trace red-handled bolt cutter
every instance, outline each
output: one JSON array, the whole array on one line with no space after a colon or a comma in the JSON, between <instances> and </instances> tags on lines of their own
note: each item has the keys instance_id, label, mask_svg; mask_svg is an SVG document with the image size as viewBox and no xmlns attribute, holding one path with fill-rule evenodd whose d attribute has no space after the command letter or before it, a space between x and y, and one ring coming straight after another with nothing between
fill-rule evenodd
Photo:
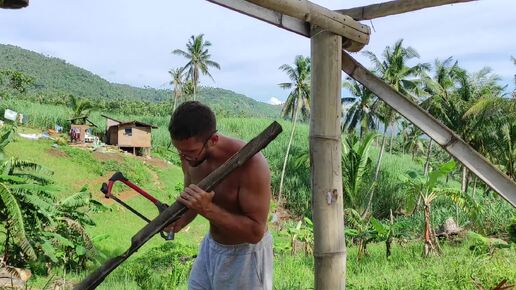
<instances>
[{"instance_id":1,"label":"red-handled bolt cutter","mask_svg":"<svg viewBox=\"0 0 516 290\"><path fill-rule=\"evenodd\" d=\"M136 185L131 182L120 172L115 172L108 181L108 183L103 183L101 189L107 199L111 198L150 224L151 220L146 217L135 209L130 206L115 196L111 193L114 183L118 181L123 183L131 188L143 196L154 204L157 208L160 213L166 209L169 206L163 203L162 203L151 195ZM165 240L174 240L174 233L173 231L166 233L162 231L160 234Z\"/></svg>"}]
</instances>

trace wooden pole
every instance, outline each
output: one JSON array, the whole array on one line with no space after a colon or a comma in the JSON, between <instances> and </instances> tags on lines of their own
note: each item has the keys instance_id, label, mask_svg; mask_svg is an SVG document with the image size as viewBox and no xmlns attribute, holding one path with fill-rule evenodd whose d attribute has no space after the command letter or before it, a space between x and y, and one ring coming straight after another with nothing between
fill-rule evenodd
<instances>
[{"instance_id":1,"label":"wooden pole","mask_svg":"<svg viewBox=\"0 0 516 290\"><path fill-rule=\"evenodd\" d=\"M314 228L315 289L345 289L346 251L344 235L341 160L341 134L340 129L341 107L341 59L342 41L341 36L313 27L311 41L311 58L312 64L310 135L310 160L312 175L311 179L312 191L312 205Z\"/></svg>"},{"instance_id":2,"label":"wooden pole","mask_svg":"<svg viewBox=\"0 0 516 290\"><path fill-rule=\"evenodd\" d=\"M360 7L353 7L355 8L337 10L337 12L347 15L358 21L362 20L366 20L404 13L427 8L457 3L468 2L475 0L396 0L383 3L374 4Z\"/></svg>"},{"instance_id":3,"label":"wooden pole","mask_svg":"<svg viewBox=\"0 0 516 290\"><path fill-rule=\"evenodd\" d=\"M170 206L159 214L156 218L146 225L136 234L131 238L131 245L129 249L121 255L113 258L109 260L83 280L82 282L74 287L74 290L86 290L95 289L108 275L142 246L157 233L162 231L167 225L176 220L187 210L183 204L176 202ZM197 184L201 188L206 191L210 191L227 176L237 168L241 166L262 149L264 148L282 132L282 127L276 122L274 122L257 136L248 143L239 151L218 168L212 172Z\"/></svg>"},{"instance_id":4,"label":"wooden pole","mask_svg":"<svg viewBox=\"0 0 516 290\"><path fill-rule=\"evenodd\" d=\"M29 4L29 0L0 0L0 8L13 9L17 9L27 7Z\"/></svg>"}]
</instances>

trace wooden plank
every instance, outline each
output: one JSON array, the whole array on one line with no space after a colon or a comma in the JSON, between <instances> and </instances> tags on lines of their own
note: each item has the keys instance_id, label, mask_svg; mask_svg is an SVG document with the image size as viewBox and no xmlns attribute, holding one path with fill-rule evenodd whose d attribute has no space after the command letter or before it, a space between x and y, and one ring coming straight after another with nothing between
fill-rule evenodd
<instances>
[{"instance_id":1,"label":"wooden plank","mask_svg":"<svg viewBox=\"0 0 516 290\"><path fill-rule=\"evenodd\" d=\"M468 2L477 0L396 0L392 1L347 9L335 10L338 12L349 16L355 20L359 21L362 20L368 20L393 15L414 11L427 8L451 4L458 3Z\"/></svg>"},{"instance_id":2,"label":"wooden plank","mask_svg":"<svg viewBox=\"0 0 516 290\"><path fill-rule=\"evenodd\" d=\"M74 290L93 289L100 285L107 276L122 263L133 254L151 238L156 234L164 229L167 225L176 220L186 211L186 207L176 201L175 203L162 212L154 219L143 227L137 234L132 237L130 248L123 254L109 260L96 270L84 279L81 283L74 287ZM206 191L210 191L219 183L232 172L243 164L257 153L264 148L282 132L282 127L276 122L274 122L257 136L248 143L239 151L218 168L198 183L197 185Z\"/></svg>"},{"instance_id":3,"label":"wooden plank","mask_svg":"<svg viewBox=\"0 0 516 290\"><path fill-rule=\"evenodd\" d=\"M342 40L340 36L314 27L311 40L311 68L312 72L311 85L311 104L309 144L310 144L310 157L313 219L314 225L314 235L315 289L345 289L346 246L344 236L343 189L342 182L340 124L342 106L341 101L342 73L340 65L341 61Z\"/></svg>"},{"instance_id":4,"label":"wooden plank","mask_svg":"<svg viewBox=\"0 0 516 290\"><path fill-rule=\"evenodd\" d=\"M382 80L369 71L344 51L342 51L342 69L351 77L366 87L390 106L418 127L486 183L489 186L515 207L516 207L516 183L501 172L485 158L477 152L452 131L431 115L416 104L409 100L393 89Z\"/></svg>"},{"instance_id":5,"label":"wooden plank","mask_svg":"<svg viewBox=\"0 0 516 290\"><path fill-rule=\"evenodd\" d=\"M0 8L11 9L18 9L26 7L29 5L29 0L0 0Z\"/></svg>"},{"instance_id":6,"label":"wooden plank","mask_svg":"<svg viewBox=\"0 0 516 290\"><path fill-rule=\"evenodd\" d=\"M304 21L283 14L266 8L264 8L244 0L207 0L207 1L246 15L257 19L298 34L306 37L310 37L310 27L308 23Z\"/></svg>"},{"instance_id":7,"label":"wooden plank","mask_svg":"<svg viewBox=\"0 0 516 290\"><path fill-rule=\"evenodd\" d=\"M210 2L269 23L284 29L297 33L306 37L310 37L310 24L322 27L339 35L344 36L343 41L343 48L349 51L354 52L359 51L368 43L370 31L369 27L356 22L351 18L314 4L305 0L301 0L303 5L296 6L297 0L293 1L289 0L274 1L244 0L206 0ZM288 10L292 6L299 9Z\"/></svg>"}]
</instances>

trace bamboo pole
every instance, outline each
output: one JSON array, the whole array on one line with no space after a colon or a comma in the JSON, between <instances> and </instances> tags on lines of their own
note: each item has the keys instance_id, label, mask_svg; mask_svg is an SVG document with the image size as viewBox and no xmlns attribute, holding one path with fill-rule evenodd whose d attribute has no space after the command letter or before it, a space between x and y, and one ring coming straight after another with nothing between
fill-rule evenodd
<instances>
[{"instance_id":1,"label":"bamboo pole","mask_svg":"<svg viewBox=\"0 0 516 290\"><path fill-rule=\"evenodd\" d=\"M164 227L176 220L187 210L183 204L175 202L161 213L132 237L130 248L121 255L109 260L83 280L81 283L74 287L74 290L84 290L95 289L108 275L142 246L157 233L162 231ZM282 128L277 122L273 122L270 126L244 146L240 151L235 154L222 165L200 181L197 185L205 191L210 191L229 174L242 165L262 149L264 148L282 132Z\"/></svg>"},{"instance_id":2,"label":"bamboo pole","mask_svg":"<svg viewBox=\"0 0 516 290\"><path fill-rule=\"evenodd\" d=\"M314 228L315 289L345 289L345 275L346 251L344 235L341 160L341 134L340 129L341 107L340 99L341 95L341 55L342 43L341 36L315 27L312 31L311 45L312 75L312 86L310 126L310 160L312 175L311 179L312 191L312 205Z\"/></svg>"},{"instance_id":3,"label":"bamboo pole","mask_svg":"<svg viewBox=\"0 0 516 290\"><path fill-rule=\"evenodd\" d=\"M427 8L457 3L476 1L474 0L396 0L392 1L347 9L335 10L338 12L349 16L358 21L363 20L367 20L414 11Z\"/></svg>"},{"instance_id":4,"label":"bamboo pole","mask_svg":"<svg viewBox=\"0 0 516 290\"><path fill-rule=\"evenodd\" d=\"M350 17L333 11L324 7L313 3L307 0L246 0L262 7L271 9L276 11L305 21L309 23L344 37L354 42L348 49L350 51L358 51L366 45L369 41L369 36L371 32L369 27L354 20Z\"/></svg>"}]
</instances>

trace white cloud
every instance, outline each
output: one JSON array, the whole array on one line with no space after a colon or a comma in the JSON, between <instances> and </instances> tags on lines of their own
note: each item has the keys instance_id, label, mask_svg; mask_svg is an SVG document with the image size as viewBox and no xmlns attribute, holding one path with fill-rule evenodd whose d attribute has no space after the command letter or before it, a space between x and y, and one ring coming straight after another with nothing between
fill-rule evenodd
<instances>
[{"instance_id":1,"label":"white cloud","mask_svg":"<svg viewBox=\"0 0 516 290\"><path fill-rule=\"evenodd\" d=\"M284 102L275 97L271 97L269 100L269 104L276 105L280 105L284 103Z\"/></svg>"}]
</instances>

